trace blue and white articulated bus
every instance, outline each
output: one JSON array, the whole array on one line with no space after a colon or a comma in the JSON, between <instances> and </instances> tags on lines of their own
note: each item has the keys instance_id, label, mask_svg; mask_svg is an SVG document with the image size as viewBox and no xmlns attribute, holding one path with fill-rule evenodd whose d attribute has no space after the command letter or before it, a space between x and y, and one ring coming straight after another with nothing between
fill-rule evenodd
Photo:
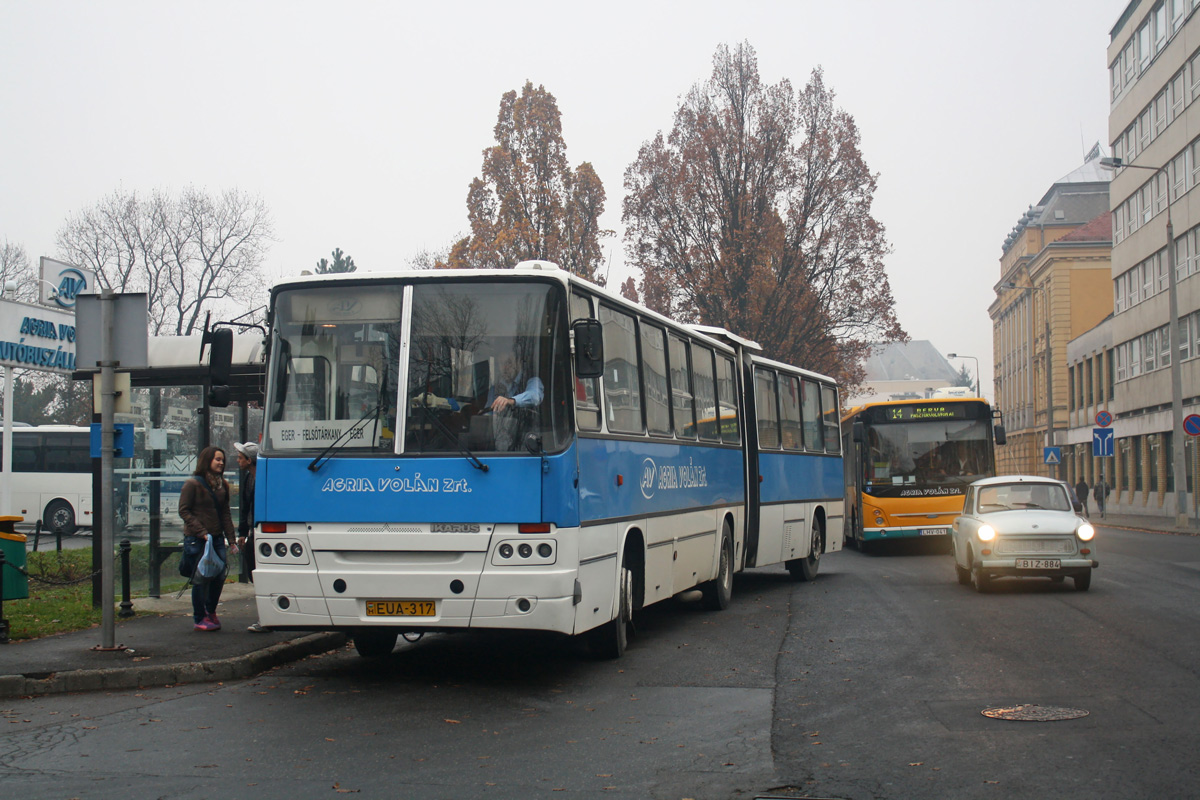
<instances>
[{"instance_id":1,"label":"blue and white articulated bus","mask_svg":"<svg viewBox=\"0 0 1200 800\"><path fill-rule=\"evenodd\" d=\"M544 262L524 262L511 270L444 270L309 276L282 281L272 289L264 430L257 471L255 581L260 622L278 630L345 630L363 656L391 653L398 633L474 629L524 629L588 636L599 655L618 658L624 651L632 615L641 608L698 587L709 609L729 604L734 571L783 563L797 578L814 578L822 555L842 548L842 466L837 388L830 378L758 357L756 345L719 329L683 326Z\"/></svg>"}]
</instances>

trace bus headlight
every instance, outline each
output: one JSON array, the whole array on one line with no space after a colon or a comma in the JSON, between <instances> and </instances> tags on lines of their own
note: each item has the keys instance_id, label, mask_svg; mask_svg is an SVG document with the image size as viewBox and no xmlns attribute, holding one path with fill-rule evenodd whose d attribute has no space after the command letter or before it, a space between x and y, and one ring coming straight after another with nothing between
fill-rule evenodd
<instances>
[{"instance_id":1,"label":"bus headlight","mask_svg":"<svg viewBox=\"0 0 1200 800\"><path fill-rule=\"evenodd\" d=\"M985 524L980 526L976 533L980 541L989 542L995 539L996 533L992 526Z\"/></svg>"},{"instance_id":2,"label":"bus headlight","mask_svg":"<svg viewBox=\"0 0 1200 800\"><path fill-rule=\"evenodd\" d=\"M1093 526L1085 523L1077 528L1076 533L1077 537L1082 541L1089 541L1094 538L1095 532Z\"/></svg>"}]
</instances>

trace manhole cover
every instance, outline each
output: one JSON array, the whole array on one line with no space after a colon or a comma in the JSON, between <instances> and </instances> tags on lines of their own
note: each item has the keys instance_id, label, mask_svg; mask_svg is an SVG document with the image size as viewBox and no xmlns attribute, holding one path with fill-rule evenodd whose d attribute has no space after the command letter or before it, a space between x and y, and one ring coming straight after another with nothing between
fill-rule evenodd
<instances>
[{"instance_id":1,"label":"manhole cover","mask_svg":"<svg viewBox=\"0 0 1200 800\"><path fill-rule=\"evenodd\" d=\"M981 712L984 716L996 719L1026 721L1055 721L1081 718L1090 714L1087 710L1066 707L1048 706L1033 704L1018 704L1020 705L987 708Z\"/></svg>"}]
</instances>

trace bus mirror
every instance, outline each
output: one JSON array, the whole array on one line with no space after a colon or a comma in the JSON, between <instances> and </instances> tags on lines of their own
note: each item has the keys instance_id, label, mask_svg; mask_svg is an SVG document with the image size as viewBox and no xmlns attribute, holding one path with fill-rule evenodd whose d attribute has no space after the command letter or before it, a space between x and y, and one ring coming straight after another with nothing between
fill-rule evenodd
<instances>
[{"instance_id":1,"label":"bus mirror","mask_svg":"<svg viewBox=\"0 0 1200 800\"><path fill-rule=\"evenodd\" d=\"M232 363L233 349L233 331L227 327L219 329L211 329L205 332L203 338L203 344L209 345L209 374L212 384L225 385L229 383Z\"/></svg>"},{"instance_id":2,"label":"bus mirror","mask_svg":"<svg viewBox=\"0 0 1200 800\"><path fill-rule=\"evenodd\" d=\"M861 421L855 421L852 426L852 438L855 443L862 443L865 441L864 426Z\"/></svg>"},{"instance_id":3,"label":"bus mirror","mask_svg":"<svg viewBox=\"0 0 1200 800\"><path fill-rule=\"evenodd\" d=\"M228 407L231 401L231 396L230 387L226 385L214 385L209 389L209 407L222 408Z\"/></svg>"},{"instance_id":4,"label":"bus mirror","mask_svg":"<svg viewBox=\"0 0 1200 800\"><path fill-rule=\"evenodd\" d=\"M996 445L1006 445L1006 432L1004 427L1001 423L994 426L994 438Z\"/></svg>"},{"instance_id":5,"label":"bus mirror","mask_svg":"<svg viewBox=\"0 0 1200 800\"><path fill-rule=\"evenodd\" d=\"M578 319L572 325L576 377L580 379L588 379L600 377L603 373L604 366L602 324L596 319Z\"/></svg>"}]
</instances>

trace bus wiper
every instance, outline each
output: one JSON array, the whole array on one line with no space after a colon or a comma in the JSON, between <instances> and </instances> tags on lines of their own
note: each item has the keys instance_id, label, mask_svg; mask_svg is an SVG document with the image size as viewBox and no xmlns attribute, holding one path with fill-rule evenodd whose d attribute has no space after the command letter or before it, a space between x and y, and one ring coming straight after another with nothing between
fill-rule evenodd
<instances>
[{"instance_id":1,"label":"bus wiper","mask_svg":"<svg viewBox=\"0 0 1200 800\"><path fill-rule=\"evenodd\" d=\"M309 471L316 472L333 451L343 446L348 441L347 437L358 430L368 419L372 419L377 424L379 411L383 408L383 403L379 402L361 418L348 428L319 454L308 466Z\"/></svg>"},{"instance_id":2,"label":"bus wiper","mask_svg":"<svg viewBox=\"0 0 1200 800\"><path fill-rule=\"evenodd\" d=\"M423 412L427 419L433 423L449 440L455 442L458 450L468 461L472 466L483 472L489 471L489 466L485 464L466 447L459 442L458 438L430 409L428 405L428 393L426 393L418 406Z\"/></svg>"}]
</instances>

